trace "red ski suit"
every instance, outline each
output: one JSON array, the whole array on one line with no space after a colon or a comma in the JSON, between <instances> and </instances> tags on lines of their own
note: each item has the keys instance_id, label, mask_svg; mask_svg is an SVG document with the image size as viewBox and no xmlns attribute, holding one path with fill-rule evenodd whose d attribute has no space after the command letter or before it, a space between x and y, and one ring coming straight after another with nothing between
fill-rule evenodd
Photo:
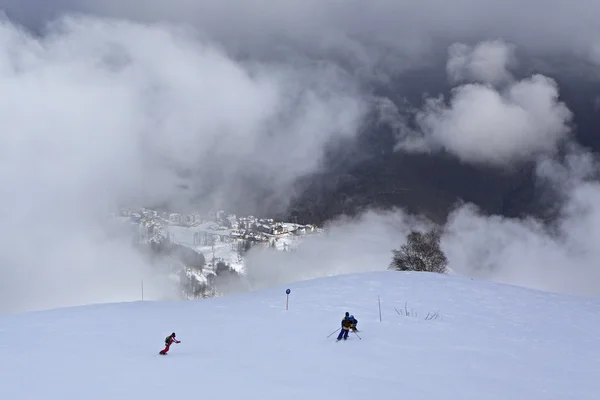
<instances>
[{"instance_id":1,"label":"red ski suit","mask_svg":"<svg viewBox=\"0 0 600 400\"><path fill-rule=\"evenodd\" d=\"M165 347L161 352L160 350L160 354L167 354L170 348L170 346L173 342L175 343L179 343L181 342L174 338L176 337L168 336L165 340Z\"/></svg>"}]
</instances>

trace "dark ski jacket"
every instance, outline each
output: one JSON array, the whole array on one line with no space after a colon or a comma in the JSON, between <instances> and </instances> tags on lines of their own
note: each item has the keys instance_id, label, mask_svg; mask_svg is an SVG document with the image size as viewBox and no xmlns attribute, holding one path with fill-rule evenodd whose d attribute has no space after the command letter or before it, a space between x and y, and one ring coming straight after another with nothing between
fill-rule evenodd
<instances>
[{"instance_id":1,"label":"dark ski jacket","mask_svg":"<svg viewBox=\"0 0 600 400\"><path fill-rule=\"evenodd\" d=\"M170 335L165 338L165 344L168 345L172 344L173 342L178 343L179 343L179 341Z\"/></svg>"},{"instance_id":2,"label":"dark ski jacket","mask_svg":"<svg viewBox=\"0 0 600 400\"><path fill-rule=\"evenodd\" d=\"M348 317L344 317L341 322L341 325L343 329L347 330L356 325L358 321L354 318Z\"/></svg>"}]
</instances>

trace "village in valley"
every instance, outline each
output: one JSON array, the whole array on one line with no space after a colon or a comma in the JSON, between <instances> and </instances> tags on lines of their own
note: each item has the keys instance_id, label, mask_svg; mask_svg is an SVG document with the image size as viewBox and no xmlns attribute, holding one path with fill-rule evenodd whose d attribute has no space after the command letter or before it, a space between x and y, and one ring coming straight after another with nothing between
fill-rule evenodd
<instances>
[{"instance_id":1,"label":"village in valley","mask_svg":"<svg viewBox=\"0 0 600 400\"><path fill-rule=\"evenodd\" d=\"M215 287L203 287L210 284L212 277L218 275L220 271L228 271L238 274L244 274L245 267L244 256L250 249L259 246L276 251L293 251L306 236L322 233L322 229L312 225L276 221L272 219L258 218L251 215L239 217L221 210L210 212L204 215L200 213L180 213L161 211L144 208L139 209L123 208L113 215L116 220L130 227L133 242L137 245L157 245L166 243L172 247L191 250L202 258L200 263L177 261L174 269L185 274L184 280L192 282L193 292L202 291L202 296L185 295L189 298L210 297L204 292L211 291L214 296ZM190 259L189 254L186 259Z\"/></svg>"}]
</instances>

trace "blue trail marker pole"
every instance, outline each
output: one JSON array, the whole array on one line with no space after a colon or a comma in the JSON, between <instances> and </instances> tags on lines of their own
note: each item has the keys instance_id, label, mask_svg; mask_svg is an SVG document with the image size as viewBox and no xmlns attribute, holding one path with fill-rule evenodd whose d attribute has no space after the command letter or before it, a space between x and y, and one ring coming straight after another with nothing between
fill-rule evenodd
<instances>
[{"instance_id":1,"label":"blue trail marker pole","mask_svg":"<svg viewBox=\"0 0 600 400\"><path fill-rule=\"evenodd\" d=\"M290 288L289 290L288 288L286 291L286 311L288 310L289 296L289 295L291 292Z\"/></svg>"}]
</instances>

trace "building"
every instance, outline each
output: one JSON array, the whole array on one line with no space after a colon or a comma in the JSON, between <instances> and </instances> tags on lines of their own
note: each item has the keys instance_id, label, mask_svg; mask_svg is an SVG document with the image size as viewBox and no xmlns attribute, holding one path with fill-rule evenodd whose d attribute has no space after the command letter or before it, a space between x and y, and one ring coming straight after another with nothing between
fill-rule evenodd
<instances>
[{"instance_id":1,"label":"building","mask_svg":"<svg viewBox=\"0 0 600 400\"><path fill-rule=\"evenodd\" d=\"M186 224L186 225L190 226L194 224L194 216L192 215L182 215L181 219L182 223Z\"/></svg>"},{"instance_id":2,"label":"building","mask_svg":"<svg viewBox=\"0 0 600 400\"><path fill-rule=\"evenodd\" d=\"M182 218L181 214L177 213L170 213L169 216L169 222L175 224L179 224L182 222Z\"/></svg>"}]
</instances>

